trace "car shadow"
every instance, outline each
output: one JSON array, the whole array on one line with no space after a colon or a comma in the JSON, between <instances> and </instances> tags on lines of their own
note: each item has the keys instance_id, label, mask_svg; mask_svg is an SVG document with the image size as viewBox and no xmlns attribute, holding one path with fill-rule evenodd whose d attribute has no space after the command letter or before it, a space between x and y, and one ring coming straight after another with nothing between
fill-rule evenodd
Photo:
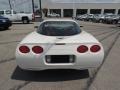
<instances>
[{"instance_id":1,"label":"car shadow","mask_svg":"<svg viewBox=\"0 0 120 90\"><path fill-rule=\"evenodd\" d=\"M12 22L12 24L16 25L14 24L21 25L26 25L28 24L24 24L21 22ZM28 23L31 24L35 24L32 22Z\"/></svg>"},{"instance_id":2,"label":"car shadow","mask_svg":"<svg viewBox=\"0 0 120 90\"><path fill-rule=\"evenodd\" d=\"M0 27L0 32L5 31L12 30L10 28L6 29L1 29Z\"/></svg>"},{"instance_id":3,"label":"car shadow","mask_svg":"<svg viewBox=\"0 0 120 90\"><path fill-rule=\"evenodd\" d=\"M27 71L21 70L18 66L13 73L11 77L11 79L16 80L30 81L39 82L51 82L66 81L73 80L84 79L89 78L89 75L88 70L50 70L36 71Z\"/></svg>"}]
</instances>

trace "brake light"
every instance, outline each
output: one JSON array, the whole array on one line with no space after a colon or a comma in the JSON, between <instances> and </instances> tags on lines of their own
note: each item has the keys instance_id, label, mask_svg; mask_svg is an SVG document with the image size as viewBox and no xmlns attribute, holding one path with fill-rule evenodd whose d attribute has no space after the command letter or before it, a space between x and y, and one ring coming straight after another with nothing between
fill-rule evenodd
<instances>
[{"instance_id":1,"label":"brake light","mask_svg":"<svg viewBox=\"0 0 120 90\"><path fill-rule=\"evenodd\" d=\"M78 47L77 50L79 53L84 53L88 51L88 47L84 45L82 45Z\"/></svg>"},{"instance_id":2,"label":"brake light","mask_svg":"<svg viewBox=\"0 0 120 90\"><path fill-rule=\"evenodd\" d=\"M32 49L33 52L37 54L39 54L43 52L43 48L39 46L34 46Z\"/></svg>"},{"instance_id":3,"label":"brake light","mask_svg":"<svg viewBox=\"0 0 120 90\"><path fill-rule=\"evenodd\" d=\"M20 46L19 49L20 52L23 53L29 53L30 51L29 47L25 46Z\"/></svg>"},{"instance_id":4,"label":"brake light","mask_svg":"<svg viewBox=\"0 0 120 90\"><path fill-rule=\"evenodd\" d=\"M93 45L90 49L91 52L97 52L101 50L101 47L98 45Z\"/></svg>"}]
</instances>

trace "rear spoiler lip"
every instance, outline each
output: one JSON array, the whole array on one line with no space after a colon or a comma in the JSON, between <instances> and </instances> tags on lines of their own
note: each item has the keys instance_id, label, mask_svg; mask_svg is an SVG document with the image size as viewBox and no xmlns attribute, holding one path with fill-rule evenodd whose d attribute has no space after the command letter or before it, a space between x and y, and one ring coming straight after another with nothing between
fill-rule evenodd
<instances>
[{"instance_id":1,"label":"rear spoiler lip","mask_svg":"<svg viewBox=\"0 0 120 90\"><path fill-rule=\"evenodd\" d=\"M56 45L69 45L74 44L72 45L81 44L79 45L84 44L95 44L100 45L102 44L97 42L93 42L87 43L88 42L78 43L77 42L75 43L76 42L70 43L59 43L55 42L57 43L50 43L52 42L48 43L20 43L19 46L22 45L46 45L47 44L47 45L51 44Z\"/></svg>"}]
</instances>

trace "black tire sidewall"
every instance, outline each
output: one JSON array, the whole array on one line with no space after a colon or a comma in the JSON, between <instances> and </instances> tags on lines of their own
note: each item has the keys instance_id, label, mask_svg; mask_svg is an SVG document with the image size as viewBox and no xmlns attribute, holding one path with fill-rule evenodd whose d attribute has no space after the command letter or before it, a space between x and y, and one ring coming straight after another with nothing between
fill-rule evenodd
<instances>
[{"instance_id":1,"label":"black tire sidewall","mask_svg":"<svg viewBox=\"0 0 120 90\"><path fill-rule=\"evenodd\" d=\"M23 24L29 24L29 19L27 18L23 18L22 20Z\"/></svg>"}]
</instances>

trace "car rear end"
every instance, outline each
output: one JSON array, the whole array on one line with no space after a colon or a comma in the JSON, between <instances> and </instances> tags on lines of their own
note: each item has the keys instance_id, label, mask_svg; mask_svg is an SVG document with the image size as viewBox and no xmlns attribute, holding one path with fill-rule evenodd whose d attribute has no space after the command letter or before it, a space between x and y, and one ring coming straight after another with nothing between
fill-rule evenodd
<instances>
[{"instance_id":1,"label":"car rear end","mask_svg":"<svg viewBox=\"0 0 120 90\"><path fill-rule=\"evenodd\" d=\"M86 32L81 30L79 26L75 21L71 20L55 20L57 19L53 20L43 21L43 23L41 23L40 28L38 28L37 32L34 32L27 36L18 46L16 50L16 58L18 66L22 68L23 69L32 70L36 70L55 69L85 69L99 67L101 64L103 60L104 56L104 51L102 45L91 35Z\"/></svg>"},{"instance_id":2,"label":"car rear end","mask_svg":"<svg viewBox=\"0 0 120 90\"><path fill-rule=\"evenodd\" d=\"M3 28L7 29L12 25L12 21L11 21L7 18L0 18L0 28L1 28L5 29Z\"/></svg>"},{"instance_id":3,"label":"car rear end","mask_svg":"<svg viewBox=\"0 0 120 90\"><path fill-rule=\"evenodd\" d=\"M100 66L103 60L104 56L104 51L102 45L101 45L98 43L86 43L72 44L62 43L58 43L51 46L51 45L33 44L25 44L19 45L16 51L16 59L19 66L20 67L23 69L32 70L37 70L54 69L84 69L95 68Z\"/></svg>"}]
</instances>

